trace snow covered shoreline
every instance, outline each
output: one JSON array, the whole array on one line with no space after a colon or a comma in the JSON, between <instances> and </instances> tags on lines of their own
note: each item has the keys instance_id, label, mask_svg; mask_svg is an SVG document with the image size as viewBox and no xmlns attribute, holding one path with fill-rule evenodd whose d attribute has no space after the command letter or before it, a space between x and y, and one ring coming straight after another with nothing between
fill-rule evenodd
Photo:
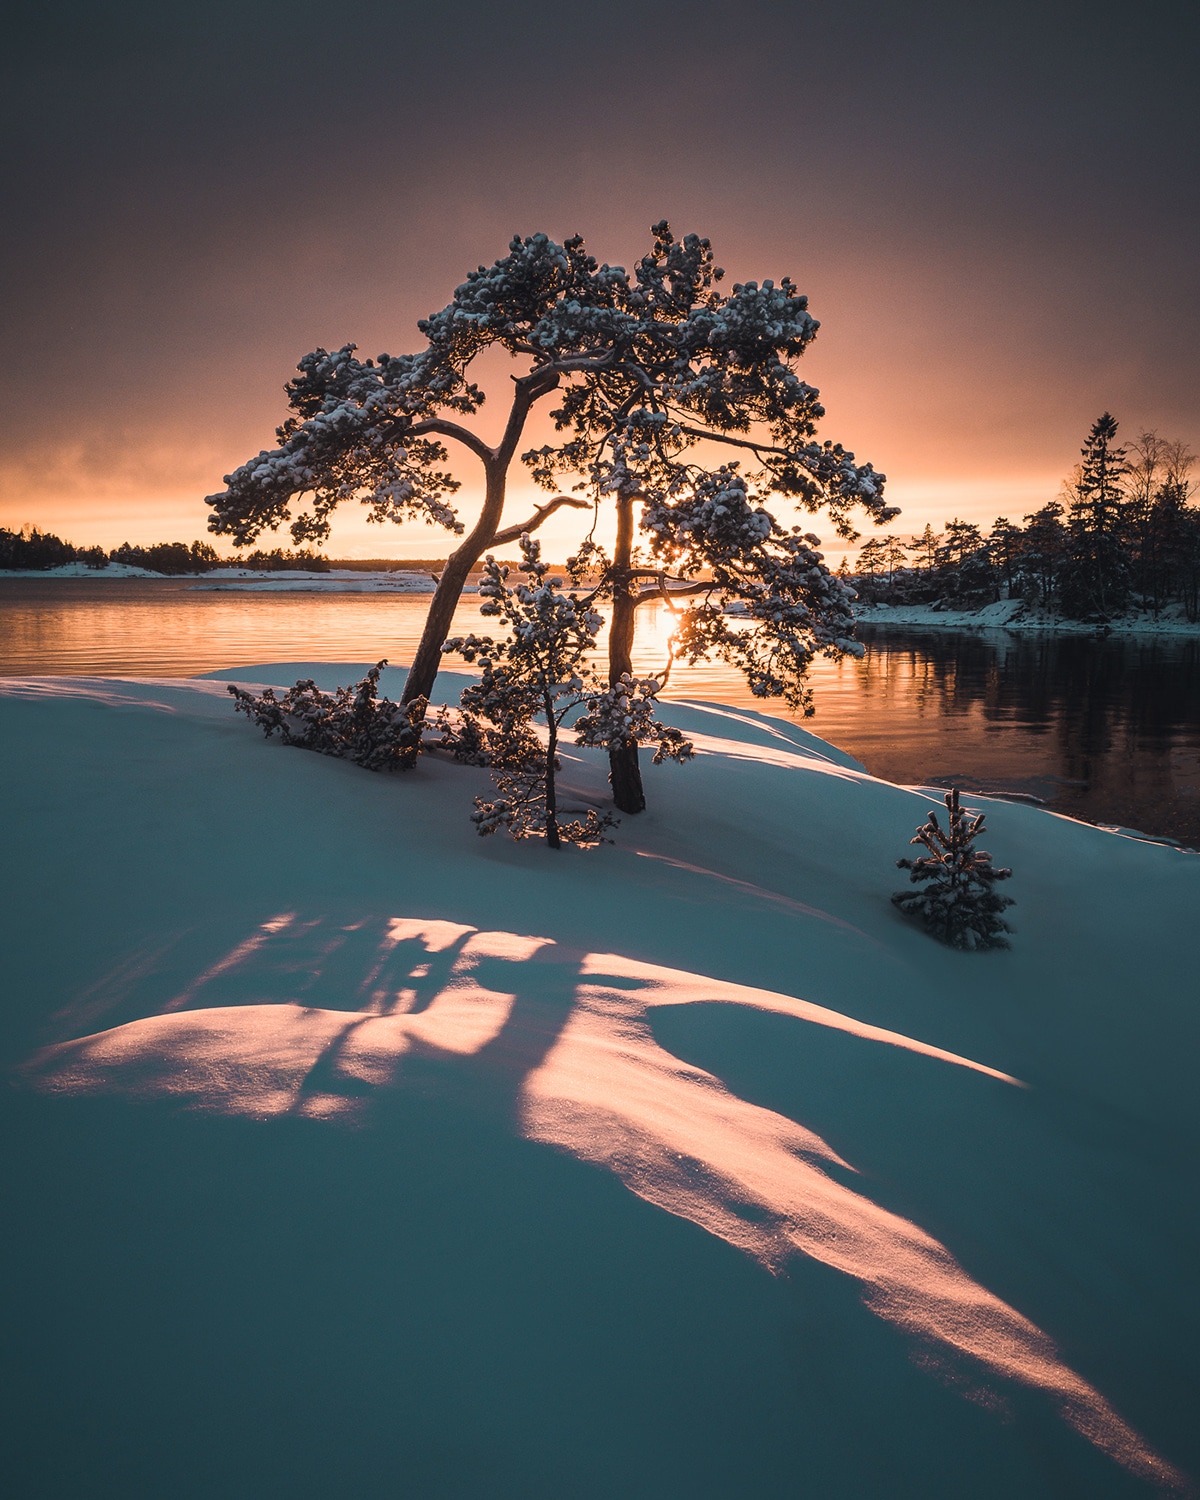
<instances>
[{"instance_id":1,"label":"snow covered shoreline","mask_svg":"<svg viewBox=\"0 0 1200 1500\"><path fill-rule=\"evenodd\" d=\"M119 563L109 563L101 568L93 568L84 563L73 562L46 569L0 569L0 579L81 579L114 580L135 578L142 579L162 578L168 576L137 566ZM198 577L203 575L183 575Z\"/></svg>"},{"instance_id":2,"label":"snow covered shoreline","mask_svg":"<svg viewBox=\"0 0 1200 1500\"><path fill-rule=\"evenodd\" d=\"M260 593L397 593L432 594L436 586L432 574L398 571L364 573L349 569L333 569L325 574L300 570L275 571L223 568L201 574L163 575L138 567L115 563L96 571L79 562L47 570L0 570L0 579L170 579L195 591ZM858 604L854 611L859 622L879 628L915 627L971 632L993 630L1038 634L1162 636L1200 639L1200 622L1190 622L1177 612L1165 611L1156 618L1149 614L1132 615L1098 626L1030 609L1022 600L1004 600L973 610L936 610L927 605ZM476 593L474 583L463 590L464 594Z\"/></svg>"},{"instance_id":3,"label":"snow covered shoreline","mask_svg":"<svg viewBox=\"0 0 1200 1500\"><path fill-rule=\"evenodd\" d=\"M695 764L646 772L651 808L592 853L477 839L466 815L484 773L432 759L394 778L266 742L233 714L224 683L352 682L362 664L286 663L195 679L4 679L0 694L12 810L4 1050L18 1084L3 1101L23 1151L9 1203L21 1232L8 1279L23 1388L68 1427L83 1409L114 1444L137 1444L146 1423L184 1454L215 1430L198 1461L211 1494L238 1482L296 1494L314 1471L358 1494L394 1461L416 1494L711 1496L763 1493L896 1497L1130 1496L1179 1490L1170 1465L1197 1467L1186 1381L1198 1343L1186 1296L1197 1253L1189 1172L1196 1153L1194 943L1200 860L1037 810L987 799L990 849L1015 871L1012 952L970 956L941 949L895 914L888 899L927 795L872 779L847 756L792 723L716 705L670 705L701 751ZM600 758L571 748L563 779L583 803L605 796ZM87 1350L111 1350L98 1388Z\"/></svg>"},{"instance_id":4,"label":"snow covered shoreline","mask_svg":"<svg viewBox=\"0 0 1200 1500\"><path fill-rule=\"evenodd\" d=\"M218 569L204 576L204 581L192 585L195 591L239 591L253 593L303 592L310 593L410 593L433 594L435 583L430 574L395 571L366 573L348 569L333 569L326 573L301 571L253 572L248 570Z\"/></svg>"},{"instance_id":5,"label":"snow covered shoreline","mask_svg":"<svg viewBox=\"0 0 1200 1500\"><path fill-rule=\"evenodd\" d=\"M302 570L256 570L232 567L213 569L203 573L166 575L136 566L111 563L101 569L92 569L81 563L73 563L46 570L0 570L0 578L121 580L126 579L171 579L201 591L356 593L433 593L435 584L431 574L401 571L363 572L351 569L332 569L326 572Z\"/></svg>"},{"instance_id":6,"label":"snow covered shoreline","mask_svg":"<svg viewBox=\"0 0 1200 1500\"><path fill-rule=\"evenodd\" d=\"M1192 622L1177 611L1164 611L1157 618L1148 613L1126 616L1100 626L1045 613L1029 607L1021 599L998 601L975 610L937 610L928 605L857 604L854 611L859 622L880 628L916 626L957 631L1001 630L1008 632L1086 635L1148 635L1200 638L1200 622Z\"/></svg>"}]
</instances>

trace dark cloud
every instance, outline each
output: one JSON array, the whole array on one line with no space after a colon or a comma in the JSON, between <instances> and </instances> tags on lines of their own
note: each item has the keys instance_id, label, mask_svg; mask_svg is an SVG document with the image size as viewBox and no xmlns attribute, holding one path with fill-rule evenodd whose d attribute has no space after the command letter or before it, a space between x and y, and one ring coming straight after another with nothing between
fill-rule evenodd
<instances>
[{"instance_id":1,"label":"dark cloud","mask_svg":"<svg viewBox=\"0 0 1200 1500\"><path fill-rule=\"evenodd\" d=\"M584 232L603 258L631 260L658 216L710 234L735 275L796 274L825 324L811 362L830 399L830 428L894 473L995 475L1069 463L1079 430L1103 405L1196 440L1197 297L1194 277L1197 15L1194 5L777 3L585 4L246 3L41 5L10 21L0 89L5 173L3 443L12 504L25 516L38 493L200 491L271 436L282 379L305 349L355 338L372 352L411 344L415 318L441 304L467 267L500 253L512 231Z\"/></svg>"}]
</instances>

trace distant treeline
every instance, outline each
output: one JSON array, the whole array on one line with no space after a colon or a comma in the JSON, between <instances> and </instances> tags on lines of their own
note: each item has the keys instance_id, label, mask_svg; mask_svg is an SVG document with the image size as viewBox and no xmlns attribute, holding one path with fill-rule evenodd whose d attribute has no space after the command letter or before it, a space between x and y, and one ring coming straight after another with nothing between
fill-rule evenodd
<instances>
[{"instance_id":1,"label":"distant treeline","mask_svg":"<svg viewBox=\"0 0 1200 1500\"><path fill-rule=\"evenodd\" d=\"M373 560L331 560L309 550L288 551L277 548L270 551L257 550L222 560L211 546L203 541L163 543L139 547L126 543L109 551L97 546L81 548L30 525L17 531L0 528L0 570L44 571L69 563L80 563L99 572L111 562L139 567L164 575L197 574L224 567L248 568L258 571L304 570L311 572L328 572L332 568L372 571L404 570L427 571L444 567L444 561L379 559Z\"/></svg>"},{"instance_id":2,"label":"distant treeline","mask_svg":"<svg viewBox=\"0 0 1200 1500\"><path fill-rule=\"evenodd\" d=\"M1002 598L1019 597L1070 618L1100 623L1139 608L1157 613L1170 606L1180 607L1190 622L1200 618L1200 508L1192 504L1194 456L1183 445L1144 431L1128 449L1115 446L1117 423L1107 413L1095 423L1082 452L1082 462L1063 484L1060 496L1017 524L1001 516L986 533L974 524L955 519L939 534L928 525L919 537L873 537L863 545L853 570L844 562L840 572L852 578L861 599L868 603L923 604L955 609L975 608Z\"/></svg>"},{"instance_id":3,"label":"distant treeline","mask_svg":"<svg viewBox=\"0 0 1200 1500\"><path fill-rule=\"evenodd\" d=\"M0 528L0 569L42 571L72 563L80 563L99 572L111 563L138 567L166 575L203 573L220 567L245 567L260 570L302 569L321 572L330 570L330 561L310 551L286 552L278 548L270 552L258 551L232 559L222 559L210 545L202 541L162 543L137 547L126 542L108 552L100 546L80 548L36 527L28 526L16 531Z\"/></svg>"},{"instance_id":4,"label":"distant treeline","mask_svg":"<svg viewBox=\"0 0 1200 1500\"><path fill-rule=\"evenodd\" d=\"M222 559L210 545L202 541L165 543L139 547L126 543L109 551L97 546L82 549L32 525L16 531L0 527L0 570L42 571L77 562L98 571L113 563L135 566L168 576L202 573L218 568L243 568L259 571L301 570L322 573L334 569L367 572L397 571L438 574L446 565L446 559L331 559L309 550L257 550Z\"/></svg>"}]
</instances>

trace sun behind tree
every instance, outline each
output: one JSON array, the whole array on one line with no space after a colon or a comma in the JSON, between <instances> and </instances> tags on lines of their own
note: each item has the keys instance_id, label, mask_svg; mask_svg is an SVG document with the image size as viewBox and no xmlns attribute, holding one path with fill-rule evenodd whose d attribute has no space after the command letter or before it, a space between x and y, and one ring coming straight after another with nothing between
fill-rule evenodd
<instances>
[{"instance_id":1,"label":"sun behind tree","mask_svg":"<svg viewBox=\"0 0 1200 1500\"><path fill-rule=\"evenodd\" d=\"M680 731L656 720L658 681L624 675L607 689L586 664L602 622L589 597L565 592L540 555L540 544L526 534L521 537L521 577L514 587L508 583L509 568L489 555L481 588L481 614L497 617L508 629L503 639L471 635L447 641L442 649L482 668L481 681L462 690L458 715L442 714L443 744L460 759L490 767L500 795L491 800L477 799L473 820L483 836L505 828L517 840L542 835L555 850L563 843L595 845L616 820L589 807L581 817L562 818L558 804L558 748L565 718L575 709L587 706L574 728L576 744L606 748L656 743L655 764L691 759L693 747ZM539 717L547 732L544 744L534 724Z\"/></svg>"},{"instance_id":2,"label":"sun behind tree","mask_svg":"<svg viewBox=\"0 0 1200 1500\"><path fill-rule=\"evenodd\" d=\"M446 467L449 442L468 450L482 465L485 495L481 515L445 565L405 687L405 701L428 699L461 590L484 552L534 530L557 506L613 504L617 523L613 556L596 555L612 614L609 641L609 686L630 672L635 612L639 600L668 588L672 568L681 586L710 597L692 610L683 635L689 654L718 654L747 670L754 692L805 699L801 681L814 654L853 650L850 592L834 581L812 537L781 525L763 504L772 494L813 513L824 506L842 536L854 537L850 516L858 508L880 524L896 513L883 502L883 477L838 444L815 439L823 405L794 368L819 328L792 280L737 283L725 296L709 241L692 234L677 241L664 221L654 226L652 249L629 271L596 262L577 235L560 245L543 234L513 239L506 256L470 274L444 309L418 324L427 345L418 353L359 361L353 344L305 355L286 390L293 413L278 431L278 443L226 477L226 490L210 497L210 530L244 545L288 520L297 543L322 540L336 505L357 496L377 521L421 518L460 534L465 530L450 501L459 484ZM557 442L519 455L551 499L516 527L502 525L508 482L530 412L554 391ZM514 382L503 437L493 448L467 424L486 398L469 373L477 357L494 346L527 363ZM626 813L644 807L636 745L614 746L609 754L614 801ZM658 566L637 566L635 507L640 503ZM729 629L715 594L746 600L742 629ZM706 461L705 444L732 448L754 467ZM292 519L293 504L307 495L310 507ZM752 625L760 645L748 645L745 626ZM573 494L556 493L565 479Z\"/></svg>"}]
</instances>

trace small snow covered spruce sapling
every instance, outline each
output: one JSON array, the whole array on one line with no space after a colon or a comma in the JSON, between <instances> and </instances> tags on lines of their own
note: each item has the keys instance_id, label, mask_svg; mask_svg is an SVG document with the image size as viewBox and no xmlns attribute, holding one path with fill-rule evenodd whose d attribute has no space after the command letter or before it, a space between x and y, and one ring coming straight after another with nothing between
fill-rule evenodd
<instances>
[{"instance_id":1,"label":"small snow covered spruce sapling","mask_svg":"<svg viewBox=\"0 0 1200 1500\"><path fill-rule=\"evenodd\" d=\"M927 823L918 829L911 843L925 846L928 855L896 861L899 868L910 870L910 881L923 888L897 891L891 899L907 915L917 915L932 934L954 948L971 949L1009 946L1004 934L1013 930L1000 914L1014 901L994 891L995 882L1011 877L1011 869L993 867L991 853L974 848L974 840L985 831L984 815L960 808L958 788L946 794L947 827L943 830L932 808Z\"/></svg>"},{"instance_id":2,"label":"small snow covered spruce sapling","mask_svg":"<svg viewBox=\"0 0 1200 1500\"><path fill-rule=\"evenodd\" d=\"M563 819L558 804L558 747L566 714L586 704L586 712L575 725L575 743L610 748L613 744L658 742L654 761L689 759L693 748L680 732L654 719L658 683L626 676L613 688L605 688L585 662L603 622L589 599L565 593L540 556L540 544L525 533L520 538L523 580L510 588L507 567L488 555L480 589L482 614L501 618L510 630L504 641L473 635L449 639L442 648L482 667L482 680L461 693L459 715L453 719L445 709L439 720L445 744L459 759L490 767L499 795L491 800L477 798L473 820L482 836L505 828L514 839L544 836L549 847L597 844L616 820L589 807L584 816ZM544 742L535 724L539 717L547 728Z\"/></svg>"},{"instance_id":3,"label":"small snow covered spruce sapling","mask_svg":"<svg viewBox=\"0 0 1200 1500\"><path fill-rule=\"evenodd\" d=\"M245 713L269 738L278 731L284 743L339 758L346 758L374 772L410 768L420 747L425 702L398 704L377 697L378 679L387 662L383 658L353 687L337 687L332 696L321 692L311 679L300 680L280 698L268 687L259 698L231 683L228 690L235 699L236 711Z\"/></svg>"}]
</instances>

